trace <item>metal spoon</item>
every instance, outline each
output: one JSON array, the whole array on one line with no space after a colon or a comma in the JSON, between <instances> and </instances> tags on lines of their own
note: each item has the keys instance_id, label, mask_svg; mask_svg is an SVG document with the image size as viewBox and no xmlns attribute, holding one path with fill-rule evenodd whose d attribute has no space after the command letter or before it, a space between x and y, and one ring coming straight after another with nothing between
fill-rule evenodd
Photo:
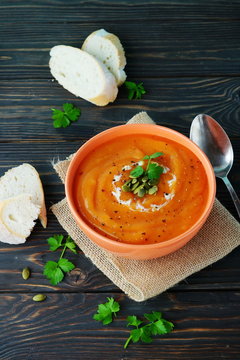
<instances>
[{"instance_id":1,"label":"metal spoon","mask_svg":"<svg viewBox=\"0 0 240 360\"><path fill-rule=\"evenodd\" d=\"M213 167L216 176L222 179L226 185L229 191L239 216L240 218L240 201L235 191L227 177L228 174L232 166L234 157L233 153L233 149L230 141L227 135L221 126L212 118L208 115L204 114L198 114L194 119L191 125L190 132L190 139L200 147L205 153L208 157Z\"/></svg>"}]
</instances>

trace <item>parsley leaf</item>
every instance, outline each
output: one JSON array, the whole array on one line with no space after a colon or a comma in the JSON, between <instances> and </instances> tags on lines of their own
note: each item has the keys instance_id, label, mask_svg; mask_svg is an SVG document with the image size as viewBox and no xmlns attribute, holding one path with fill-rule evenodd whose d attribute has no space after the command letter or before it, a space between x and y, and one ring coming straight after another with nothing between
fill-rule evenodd
<instances>
[{"instance_id":1,"label":"parsley leaf","mask_svg":"<svg viewBox=\"0 0 240 360\"><path fill-rule=\"evenodd\" d=\"M141 99L142 95L146 93L146 92L143 86L143 83L136 84L135 82L125 81L125 83L124 83L128 91L128 98L129 100L136 99Z\"/></svg>"},{"instance_id":2,"label":"parsley leaf","mask_svg":"<svg viewBox=\"0 0 240 360\"><path fill-rule=\"evenodd\" d=\"M147 175L150 180L158 180L161 174L163 173L164 169L161 165L160 167L157 163L150 163L148 167L147 174Z\"/></svg>"},{"instance_id":3,"label":"parsley leaf","mask_svg":"<svg viewBox=\"0 0 240 360\"><path fill-rule=\"evenodd\" d=\"M63 235L54 235L54 236L47 239L48 243L50 247L49 246L50 251L54 251L58 249L62 245L62 241L64 237Z\"/></svg>"},{"instance_id":4,"label":"parsley leaf","mask_svg":"<svg viewBox=\"0 0 240 360\"><path fill-rule=\"evenodd\" d=\"M151 155L147 155L143 157L145 158L142 159L153 159L163 155L165 154L161 152L157 152Z\"/></svg>"},{"instance_id":5,"label":"parsley leaf","mask_svg":"<svg viewBox=\"0 0 240 360\"><path fill-rule=\"evenodd\" d=\"M127 326L135 326L137 327L143 322L140 320L135 316L128 316L127 319L128 323Z\"/></svg>"},{"instance_id":6,"label":"parsley leaf","mask_svg":"<svg viewBox=\"0 0 240 360\"><path fill-rule=\"evenodd\" d=\"M151 322L153 322L157 320L160 320L162 318L162 314L160 312L156 312L154 311L150 314L145 313L144 316L145 318Z\"/></svg>"},{"instance_id":7,"label":"parsley leaf","mask_svg":"<svg viewBox=\"0 0 240 360\"><path fill-rule=\"evenodd\" d=\"M60 267L62 271L66 273L74 269L75 267L75 265L67 259L65 258L61 258L58 262L58 266Z\"/></svg>"},{"instance_id":8,"label":"parsley leaf","mask_svg":"<svg viewBox=\"0 0 240 360\"><path fill-rule=\"evenodd\" d=\"M77 254L77 252L75 248L76 248L76 244L74 242L69 235L66 240L66 247L72 251L73 253Z\"/></svg>"},{"instance_id":9,"label":"parsley leaf","mask_svg":"<svg viewBox=\"0 0 240 360\"><path fill-rule=\"evenodd\" d=\"M52 285L56 285L63 280L65 273L69 272L75 268L75 266L72 262L65 258L63 258L63 256L67 248L69 249L76 254L77 253L76 249L76 245L69 235L64 242L63 240L64 236L63 235L54 235L54 236L47 239L51 251L54 251L61 247L63 247L60 257L58 261L58 262L53 261L49 261L44 265L44 269L43 273L46 277L50 281Z\"/></svg>"},{"instance_id":10,"label":"parsley leaf","mask_svg":"<svg viewBox=\"0 0 240 360\"><path fill-rule=\"evenodd\" d=\"M52 285L56 285L60 282L61 282L64 276L64 274L62 270L60 268L57 262L53 261L48 261L45 265L43 274L45 275L47 279L49 279Z\"/></svg>"},{"instance_id":11,"label":"parsley leaf","mask_svg":"<svg viewBox=\"0 0 240 360\"><path fill-rule=\"evenodd\" d=\"M144 173L144 169L140 166L138 166L130 172L130 177L135 178L139 177L140 176Z\"/></svg>"},{"instance_id":12,"label":"parsley leaf","mask_svg":"<svg viewBox=\"0 0 240 360\"><path fill-rule=\"evenodd\" d=\"M100 321L104 324L102 325L106 325L112 322L112 315L116 316L116 311L117 313L120 309L120 306L118 302L117 302L112 298L107 297L108 302L98 305L98 309L96 314L93 315L93 319L97 321Z\"/></svg>"},{"instance_id":13,"label":"parsley leaf","mask_svg":"<svg viewBox=\"0 0 240 360\"><path fill-rule=\"evenodd\" d=\"M61 110L55 109L51 109L52 111L52 119L54 120L53 123L54 128L61 128L61 127L65 128L71 124L71 122L75 122L79 118L81 114L81 110L73 105L74 104L66 103L64 104L63 105L63 111Z\"/></svg>"},{"instance_id":14,"label":"parsley leaf","mask_svg":"<svg viewBox=\"0 0 240 360\"><path fill-rule=\"evenodd\" d=\"M131 325L136 327L136 329L131 330L128 338L125 343L124 348L128 348L127 347L130 341L135 342L141 341L147 343L152 343L152 336L158 335L162 335L171 332L173 329L174 325L170 322L162 318L162 314L159 312L154 312L154 311L150 314L144 314L144 316L150 323L143 325L139 328L139 327L143 322L135 316L129 316L127 319L128 323L127 326Z\"/></svg>"}]
</instances>

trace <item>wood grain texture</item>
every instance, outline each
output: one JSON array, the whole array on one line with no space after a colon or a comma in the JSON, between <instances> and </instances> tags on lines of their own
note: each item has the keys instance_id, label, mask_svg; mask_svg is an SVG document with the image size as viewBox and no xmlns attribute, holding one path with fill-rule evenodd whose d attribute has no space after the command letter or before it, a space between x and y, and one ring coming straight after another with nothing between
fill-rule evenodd
<instances>
[{"instance_id":1,"label":"wood grain texture","mask_svg":"<svg viewBox=\"0 0 240 360\"><path fill-rule=\"evenodd\" d=\"M96 292L101 291L117 290L117 288L81 254L78 258L72 254L67 254L79 270L66 277L66 280L57 287L52 287L42 274L44 263L49 260L57 259L57 254L49 253L46 239L54 234L62 233L62 229L49 209L48 214L48 226L45 231L38 223L26 244L16 247L0 243L0 291L4 291L8 290L10 285L12 291L46 291L50 289L54 291L57 289L64 291L77 291L82 292L91 290ZM59 179L52 168L51 161L54 157L62 159L77 150L81 142L39 142L31 143L25 142L17 144L13 142L0 144L0 175L10 168L19 165L24 162L28 162L35 166L39 172L43 182L47 206L48 210L53 203L61 200L64 196L64 188ZM240 289L239 276L239 249L237 249L223 260L196 274L180 284L176 289L200 289L204 288L227 289ZM218 185L218 197L229 210L236 216L236 211L229 195L224 185L219 180ZM237 152L236 162L233 168L230 178L237 191L239 182L239 160L240 153ZM33 274L29 281L23 281L20 274L22 269L28 265L32 270ZM239 137L233 143L234 147L238 148Z\"/></svg>"},{"instance_id":2,"label":"wood grain texture","mask_svg":"<svg viewBox=\"0 0 240 360\"><path fill-rule=\"evenodd\" d=\"M199 359L237 359L239 348L240 332L239 302L240 292L207 292L180 292L176 294L166 293L141 304L131 301L121 294L116 295L111 293L101 294L48 294L46 301L39 303L33 303L31 294L8 294L0 295L1 326L0 341L2 345L0 351L0 360L28 360L83 359L139 359ZM130 344L128 349L124 350L123 346L129 334L129 330L126 326L126 316L134 314L141 317L145 313L153 310L163 312L164 316L175 324L175 330L170 334L154 339L153 344ZM97 304L106 301L106 296L114 296L121 306L121 311L112 324L104 326L93 320L92 316L97 308ZM224 323L225 331L222 327Z\"/></svg>"},{"instance_id":3,"label":"wood grain texture","mask_svg":"<svg viewBox=\"0 0 240 360\"><path fill-rule=\"evenodd\" d=\"M214 117L224 128L230 137L239 136L240 120L240 93L239 78L208 78L204 79L198 78L152 79L145 79L144 84L147 93L139 100L128 100L125 87L120 88L117 100L106 107L98 107L71 94L64 89L56 82L44 80L20 80L2 81L0 89L0 106L1 112L0 135L0 142L19 141L36 141L43 140L47 142L76 141L86 140L95 134L109 127L123 124L139 111L146 111L158 125L169 126L188 135L192 120L199 113L206 113ZM79 121L65 129L53 129L51 115L51 108L60 108L64 102L71 102L82 109L82 114Z\"/></svg>"},{"instance_id":4,"label":"wood grain texture","mask_svg":"<svg viewBox=\"0 0 240 360\"><path fill-rule=\"evenodd\" d=\"M62 22L66 23L71 22L89 22L96 21L101 22L109 20L120 21L123 19L131 21L136 18L140 21L148 22L153 20L158 21L187 20L217 20L238 20L240 17L240 4L238 0L229 2L228 0L211 0L211 3L207 0L192 0L184 1L180 0L170 1L152 0L148 2L146 8L146 0L121 0L117 1L107 0L97 0L93 1L77 0L43 0L39 1L27 0L11 0L11 3L7 0L1 0L1 6L2 10L0 16L1 22L13 22L13 18L8 15L14 13L17 22L25 21L46 23L50 22Z\"/></svg>"},{"instance_id":5,"label":"wood grain texture","mask_svg":"<svg viewBox=\"0 0 240 360\"><path fill-rule=\"evenodd\" d=\"M44 230L38 222L26 244L14 247L0 242L0 360L96 360L101 359L186 360L238 360L240 356L240 322L239 309L240 287L239 248L223 259L188 278L164 293L148 301L137 303L130 300L79 251L78 255L66 254L77 267L55 288L42 276L43 264L48 260L54 260L60 254L49 252L46 240L49 236L64 232L49 209L51 205L64 197L64 188L53 169L50 161L64 158L75 151L88 139L102 130L122 124L139 111L146 111L158 124L167 126L188 135L191 122L197 113L207 113L217 119L231 137L236 160L229 176L239 196L240 172L240 85L240 1L216 0L150 0L108 0L87 1L83 0L0 0L0 177L7 169L28 161L39 171L44 186L49 218L48 228ZM50 48L58 43L79 47L88 34L100 27L119 35L126 51L128 80L143 81L147 92L141 100L129 101L123 86L115 103L103 108L99 108L73 96L52 80L48 65ZM131 344L127 350L122 349L128 334L125 319L127 315L140 315L153 310L160 310L176 325L173 333L155 340L152 344ZM65 129L52 128L51 108L60 106L65 102L71 102L83 109L80 121ZM113 296L120 302L122 309L119 315L111 325L105 327L91 319L99 303L105 302L107 296ZM223 183L217 180L217 196L232 214L237 217L232 201ZM32 296L37 293L45 293L48 299L42 303L32 302ZM31 277L25 282L20 273L25 266L30 266L32 273Z\"/></svg>"},{"instance_id":6,"label":"wood grain texture","mask_svg":"<svg viewBox=\"0 0 240 360\"><path fill-rule=\"evenodd\" d=\"M53 170L51 162L60 159L62 160L77 150L84 141L68 142L64 141L48 143L50 142L38 142L30 143L22 141L24 142L11 143L6 142L0 143L0 175L3 175L5 171L24 162L31 163L37 170L40 173L44 188L48 208L54 203L61 200L64 196L64 187L61 183L58 177ZM229 178L239 195L240 167L239 160L240 156L239 147L239 137L232 137L231 139L235 153L235 161L229 176ZM218 179L217 197L227 208L235 217L236 215L235 208L229 195L220 179Z\"/></svg>"},{"instance_id":7,"label":"wood grain texture","mask_svg":"<svg viewBox=\"0 0 240 360\"><path fill-rule=\"evenodd\" d=\"M74 9L79 16L79 23L51 22L48 14L44 12L45 17L50 20L46 27L42 23L28 22L14 22L15 17L19 19L19 15L15 15L13 9L11 15L12 23L0 23L0 33L4 35L1 40L1 61L0 75L2 79L28 79L51 78L48 67L50 47L60 44L80 47L86 37L93 31L105 25L106 30L119 36L124 46L127 58L127 65L126 69L129 79L134 78L140 81L147 77L202 76L239 75L240 49L240 23L225 21L187 21L181 20L173 22L150 21L144 27L138 17L138 13L136 8L135 17L130 21L112 21L107 13L104 21L100 23L95 21L85 23L81 21L81 8ZM123 12L128 13L128 8L124 8Z\"/></svg>"},{"instance_id":8,"label":"wood grain texture","mask_svg":"<svg viewBox=\"0 0 240 360\"><path fill-rule=\"evenodd\" d=\"M13 293L20 292L54 292L57 290L63 292L80 292L78 293L92 292L96 293L110 291L119 292L120 290L105 276L94 266L90 260L85 257L80 250L78 256L67 251L66 256L77 267L65 277L64 281L57 286L52 286L48 280L43 275L43 266L49 260L57 261L60 255L60 252L53 253L49 251L46 239L56 233L63 233L61 227L56 223L50 223L50 227L47 232L42 230L39 225L35 229L33 233L26 244L18 246L12 246L5 244L0 244L0 293L9 292L9 288ZM237 249L223 259L195 274L173 287L170 291L188 290L201 290L205 289L228 290L233 289L240 290L240 277L239 260L240 250ZM29 267L31 270L31 277L26 281L22 279L21 272L24 267Z\"/></svg>"}]
</instances>

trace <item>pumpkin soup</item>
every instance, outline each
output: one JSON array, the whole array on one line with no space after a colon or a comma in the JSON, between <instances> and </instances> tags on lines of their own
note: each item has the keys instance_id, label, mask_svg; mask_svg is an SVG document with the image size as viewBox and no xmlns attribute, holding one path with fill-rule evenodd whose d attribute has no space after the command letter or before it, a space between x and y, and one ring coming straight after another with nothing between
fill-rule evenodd
<instances>
[{"instance_id":1,"label":"pumpkin soup","mask_svg":"<svg viewBox=\"0 0 240 360\"><path fill-rule=\"evenodd\" d=\"M173 141L156 136L138 134L134 136L124 136L105 143L94 150L81 162L75 182L75 190L77 194L77 203L78 211L95 230L116 241L133 244L150 244L165 241L181 234L189 229L198 219L207 202L208 190L207 178L202 164L192 152L183 146ZM155 171L155 179L154 174L150 171Z\"/></svg>"}]
</instances>

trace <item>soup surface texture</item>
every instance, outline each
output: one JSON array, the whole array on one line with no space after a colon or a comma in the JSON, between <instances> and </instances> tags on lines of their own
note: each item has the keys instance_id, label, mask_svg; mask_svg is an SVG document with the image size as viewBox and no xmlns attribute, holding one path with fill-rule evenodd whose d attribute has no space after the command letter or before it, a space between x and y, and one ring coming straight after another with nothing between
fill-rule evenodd
<instances>
[{"instance_id":1,"label":"soup surface texture","mask_svg":"<svg viewBox=\"0 0 240 360\"><path fill-rule=\"evenodd\" d=\"M156 136L142 135L118 137L100 146L90 153L80 165L75 183L75 190L77 194L77 203L78 211L89 225L97 231L114 240L132 244L151 244L168 240L188 230L200 216L202 209L206 204L208 192L207 178L202 164L191 151L175 142ZM122 192L122 186L129 178L130 172L139 165L146 169L147 161L142 159L146 155L150 155L156 152L161 152L165 154L153 160L165 169L160 177L157 193L152 195L146 194L141 198L131 192Z\"/></svg>"}]
</instances>

